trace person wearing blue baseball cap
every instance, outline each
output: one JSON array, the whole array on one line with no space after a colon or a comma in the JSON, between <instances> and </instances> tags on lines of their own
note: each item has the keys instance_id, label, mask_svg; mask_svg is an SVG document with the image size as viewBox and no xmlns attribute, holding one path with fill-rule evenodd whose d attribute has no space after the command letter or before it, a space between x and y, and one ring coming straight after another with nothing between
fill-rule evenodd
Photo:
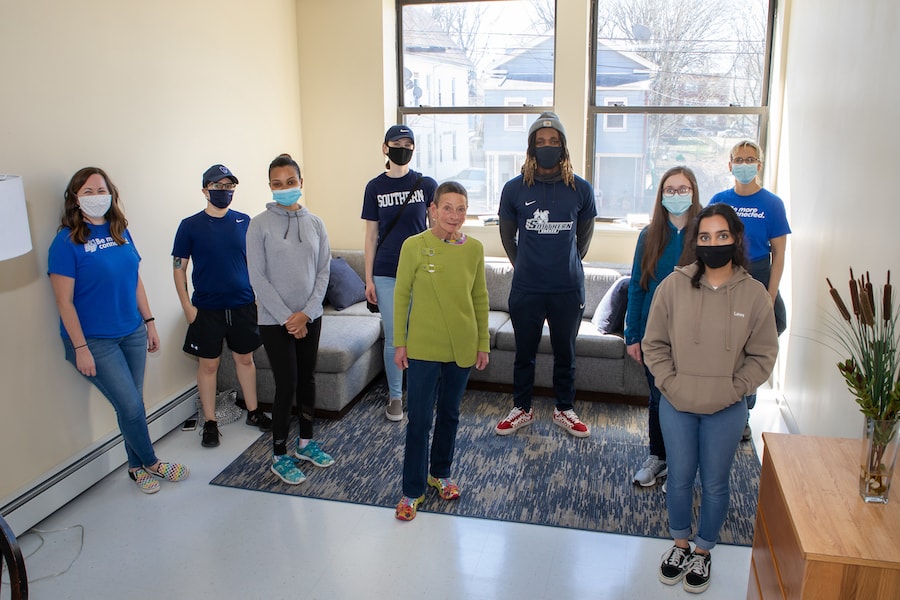
<instances>
[{"instance_id":1,"label":"person wearing blue baseball cap","mask_svg":"<svg viewBox=\"0 0 900 600\"><path fill-rule=\"evenodd\" d=\"M533 423L532 399L535 373L535 359L545 320L549 325L554 364L553 385L557 403L552 421L574 437L588 437L591 430L578 418L573 405L575 394L575 341L584 311L585 293L582 260L586 254L592 237L596 210L592 185L574 173L566 143L565 129L555 112L543 112L530 127L525 161L520 175L507 182L502 190L499 208L499 228L502 245L515 269L508 304L515 335L516 352L514 362L512 411L494 428L497 435L507 435Z\"/></svg>"},{"instance_id":2,"label":"person wearing blue baseball cap","mask_svg":"<svg viewBox=\"0 0 900 600\"><path fill-rule=\"evenodd\" d=\"M201 441L203 447L216 447L220 442L215 410L217 372L224 340L232 352L236 370L248 411L246 423L263 431L271 431L271 420L258 406L253 351L261 345L254 292L251 286L247 267L246 236L250 221L250 216L229 208L239 179L225 166L217 163L205 171L202 177L202 192L206 200L205 209L183 220L177 231L172 252L175 287L188 324L183 350L198 358L197 381L204 422ZM193 294L189 294L187 272L191 258L194 262L192 273Z\"/></svg>"},{"instance_id":3,"label":"person wearing blue baseball cap","mask_svg":"<svg viewBox=\"0 0 900 600\"><path fill-rule=\"evenodd\" d=\"M390 127L385 134L382 151L386 158L385 171L367 183L365 188L361 218L366 222L364 246L365 252L365 293L371 311L380 312L383 320L384 338L383 359L389 387L389 397L385 412L386 418L395 423L403 420L402 386L403 374L394 361L395 350L393 343L393 299L401 246L407 238L425 231L427 226L427 211L432 202L437 185L436 181L409 168L415 151L414 132L406 125L398 124Z\"/></svg>"}]
</instances>

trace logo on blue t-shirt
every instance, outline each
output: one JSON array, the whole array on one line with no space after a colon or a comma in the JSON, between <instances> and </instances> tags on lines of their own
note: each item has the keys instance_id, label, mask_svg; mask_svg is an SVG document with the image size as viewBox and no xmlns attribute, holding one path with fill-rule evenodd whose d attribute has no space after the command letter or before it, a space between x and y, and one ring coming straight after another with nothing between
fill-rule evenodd
<instances>
[{"instance_id":1,"label":"logo on blue t-shirt","mask_svg":"<svg viewBox=\"0 0 900 600\"><path fill-rule=\"evenodd\" d=\"M86 241L84 245L84 249L85 253L92 253L98 250L101 250L118 245L112 236L108 236L104 238L92 238ZM126 239L126 245L128 242Z\"/></svg>"},{"instance_id":2,"label":"logo on blue t-shirt","mask_svg":"<svg viewBox=\"0 0 900 600\"><path fill-rule=\"evenodd\" d=\"M747 218L758 219L766 219L765 211L761 211L756 207L740 207L732 206L736 212L737 216L743 219Z\"/></svg>"},{"instance_id":3,"label":"logo on blue t-shirt","mask_svg":"<svg viewBox=\"0 0 900 600\"><path fill-rule=\"evenodd\" d=\"M539 234L557 234L561 231L567 231L572 229L573 221L563 222L549 222L549 210L536 209L532 217L526 220L525 225L526 230L537 232Z\"/></svg>"}]
</instances>

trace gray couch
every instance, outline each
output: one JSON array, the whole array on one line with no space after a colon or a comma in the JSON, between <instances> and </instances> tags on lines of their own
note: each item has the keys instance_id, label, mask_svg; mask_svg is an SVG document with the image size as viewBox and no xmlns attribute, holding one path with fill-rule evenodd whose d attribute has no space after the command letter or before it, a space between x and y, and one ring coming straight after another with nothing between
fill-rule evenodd
<instances>
[{"instance_id":1,"label":"gray couch","mask_svg":"<svg viewBox=\"0 0 900 600\"><path fill-rule=\"evenodd\" d=\"M603 266L585 265L585 304L584 315L576 342L576 388L585 398L597 394L634 397L619 400L642 402L649 394L643 368L626 355L624 339L618 336L600 333L591 320L602 298L619 277L627 273L626 267L609 265ZM470 381L511 384L515 354L515 341L513 328L508 312L508 299L514 270L507 259L486 258L485 266L490 305L489 322L491 349L489 365L484 371L471 370ZM548 328L545 324L536 362L535 387L552 388L553 361Z\"/></svg>"},{"instance_id":2,"label":"gray couch","mask_svg":"<svg viewBox=\"0 0 900 600\"><path fill-rule=\"evenodd\" d=\"M369 313L364 301L339 311L325 305L316 371L317 415L338 419L351 408L353 402L373 379L383 371L383 338L380 315ZM649 392L643 369L626 355L622 337L600 333L591 321L603 296L625 271L621 266L586 265L585 270L585 310L576 345L576 387L582 397L603 396L607 398L622 396L619 400L642 402ZM511 387L515 349L514 333L508 312L508 299L514 270L506 258L486 258L485 266L490 302L489 324L491 350L489 366L483 371L472 370L469 380L475 384L504 384ZM261 346L254 354L257 370L258 396L265 406L274 395L274 380L265 350ZM552 389L552 355L546 324L536 363L535 387ZM230 352L223 351L217 382L219 390L234 389L241 395ZM364 253L360 250L333 250L331 255L343 257L359 276L364 278Z\"/></svg>"},{"instance_id":3,"label":"gray couch","mask_svg":"<svg viewBox=\"0 0 900 600\"><path fill-rule=\"evenodd\" d=\"M339 418L352 407L351 403L383 369L383 339L380 315L369 313L364 300L339 312L329 305L325 305L315 374L317 415L328 418ZM274 395L275 386L268 358L262 346L253 353L257 369L257 391L260 402L265 405L270 404ZM217 377L218 390L233 389L238 391L238 397L242 398L241 388L237 380L231 353L224 349ZM332 250L332 256L342 256L358 275L364 277L364 253L358 250L346 251Z\"/></svg>"}]
</instances>

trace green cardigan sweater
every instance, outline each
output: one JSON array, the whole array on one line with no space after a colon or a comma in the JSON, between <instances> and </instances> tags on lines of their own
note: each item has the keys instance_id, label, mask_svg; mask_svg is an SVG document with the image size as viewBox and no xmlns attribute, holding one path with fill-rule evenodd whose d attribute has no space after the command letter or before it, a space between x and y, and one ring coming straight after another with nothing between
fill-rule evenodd
<instances>
[{"instance_id":1,"label":"green cardigan sweater","mask_svg":"<svg viewBox=\"0 0 900 600\"><path fill-rule=\"evenodd\" d=\"M479 351L489 352L488 314L489 308L488 295L485 281L483 244L470 236L462 245L448 244L427 230L407 239L402 245L397 273L394 300L394 347L407 347L407 356L412 359L439 362L454 362L462 368L474 366Z\"/></svg>"}]
</instances>

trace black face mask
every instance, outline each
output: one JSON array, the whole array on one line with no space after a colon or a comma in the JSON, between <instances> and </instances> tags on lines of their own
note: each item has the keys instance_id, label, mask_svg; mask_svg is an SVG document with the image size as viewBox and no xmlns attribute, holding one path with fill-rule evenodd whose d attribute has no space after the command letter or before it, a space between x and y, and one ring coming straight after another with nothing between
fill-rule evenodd
<instances>
[{"instance_id":1,"label":"black face mask","mask_svg":"<svg viewBox=\"0 0 900 600\"><path fill-rule=\"evenodd\" d=\"M218 208L223 209L228 207L232 201L234 192L234 190L208 190L210 203Z\"/></svg>"},{"instance_id":2,"label":"black face mask","mask_svg":"<svg viewBox=\"0 0 900 600\"><path fill-rule=\"evenodd\" d=\"M697 245L696 252L698 259L708 267L715 269L723 267L729 263L734 258L735 247L734 243L729 245L709 246L703 246Z\"/></svg>"},{"instance_id":3,"label":"black face mask","mask_svg":"<svg viewBox=\"0 0 900 600\"><path fill-rule=\"evenodd\" d=\"M562 154L562 148L558 146L544 146L535 149L535 156L538 166L545 169L552 169L560 165Z\"/></svg>"},{"instance_id":4,"label":"black face mask","mask_svg":"<svg viewBox=\"0 0 900 600\"><path fill-rule=\"evenodd\" d=\"M391 162L400 166L408 164L411 160L413 153L413 149L401 147L389 147L387 155Z\"/></svg>"}]
</instances>

